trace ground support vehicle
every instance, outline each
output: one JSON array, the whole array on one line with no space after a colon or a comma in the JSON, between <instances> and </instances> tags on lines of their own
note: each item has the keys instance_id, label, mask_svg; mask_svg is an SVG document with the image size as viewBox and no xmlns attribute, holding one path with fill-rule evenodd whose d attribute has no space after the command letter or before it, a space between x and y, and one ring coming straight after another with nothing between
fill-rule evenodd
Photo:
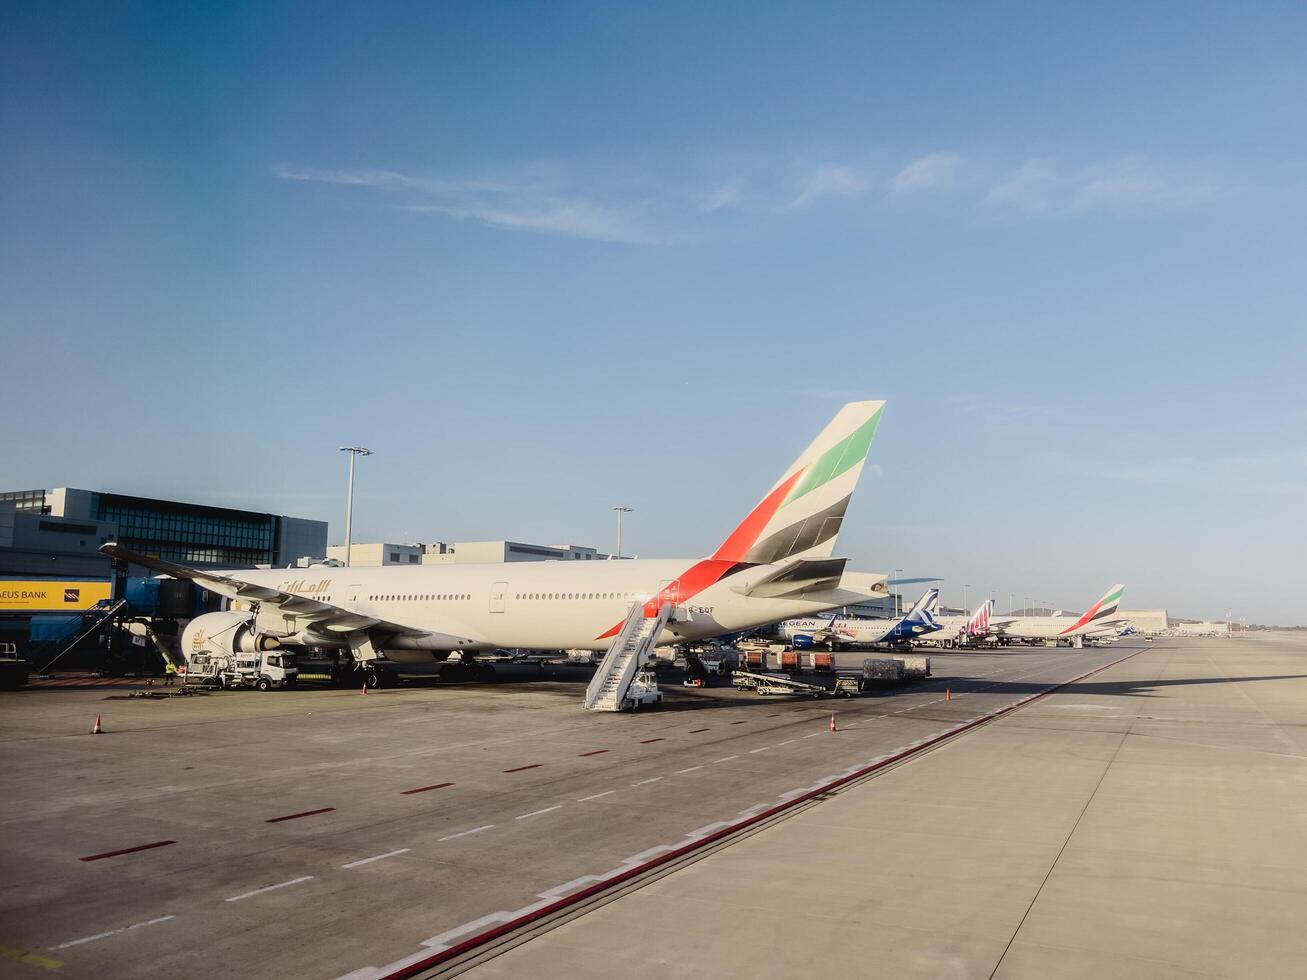
<instances>
[{"instance_id":1,"label":"ground support vehicle","mask_svg":"<svg viewBox=\"0 0 1307 980\"><path fill-rule=\"evenodd\" d=\"M732 675L733 686L743 690L751 690L760 695L800 695L818 698L828 693L827 687L803 682L786 675L747 670L735 670Z\"/></svg>"},{"instance_id":2,"label":"ground support vehicle","mask_svg":"<svg viewBox=\"0 0 1307 980\"><path fill-rule=\"evenodd\" d=\"M637 710L643 707L655 707L663 700L663 695L659 688L656 675L652 667L646 666L636 673L627 690L623 703L623 707L630 710Z\"/></svg>"},{"instance_id":3,"label":"ground support vehicle","mask_svg":"<svg viewBox=\"0 0 1307 980\"><path fill-rule=\"evenodd\" d=\"M850 674L836 676L835 685L831 690L831 696L847 698L862 695L865 689L865 684L862 676Z\"/></svg>"},{"instance_id":4,"label":"ground support vehicle","mask_svg":"<svg viewBox=\"0 0 1307 980\"><path fill-rule=\"evenodd\" d=\"M277 650L245 654L228 655L203 652L192 654L186 665L178 669L184 684L195 684L229 688L250 687L261 691L295 687L298 679L295 654Z\"/></svg>"}]
</instances>

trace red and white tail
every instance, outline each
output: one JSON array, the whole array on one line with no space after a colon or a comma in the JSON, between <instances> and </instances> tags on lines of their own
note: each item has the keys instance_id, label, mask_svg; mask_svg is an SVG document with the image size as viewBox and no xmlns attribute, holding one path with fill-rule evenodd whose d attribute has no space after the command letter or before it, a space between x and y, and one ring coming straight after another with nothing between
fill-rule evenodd
<instances>
[{"instance_id":1,"label":"red and white tail","mask_svg":"<svg viewBox=\"0 0 1307 980\"><path fill-rule=\"evenodd\" d=\"M966 625L965 631L968 636L983 636L989 633L990 620L995 600L991 598L986 600L976 611Z\"/></svg>"},{"instance_id":2,"label":"red and white tail","mask_svg":"<svg viewBox=\"0 0 1307 980\"><path fill-rule=\"evenodd\" d=\"M880 420L885 401L854 402L844 406L798 459L789 468L764 499L746 517L712 556L715 560L761 564L777 563L800 558L818 559L831 557L848 503L861 475L868 451Z\"/></svg>"}]
</instances>

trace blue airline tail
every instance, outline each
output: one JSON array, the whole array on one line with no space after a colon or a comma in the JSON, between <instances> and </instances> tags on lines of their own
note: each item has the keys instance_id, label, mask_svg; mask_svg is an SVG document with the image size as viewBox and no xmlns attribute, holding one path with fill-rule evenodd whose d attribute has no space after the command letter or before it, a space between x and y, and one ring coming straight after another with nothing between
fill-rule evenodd
<instances>
[{"instance_id":1,"label":"blue airline tail","mask_svg":"<svg viewBox=\"0 0 1307 980\"><path fill-rule=\"evenodd\" d=\"M915 636L936 631L941 628L929 610L939 597L939 590L931 587L922 596L890 632L886 639L893 640L905 640Z\"/></svg>"}]
</instances>

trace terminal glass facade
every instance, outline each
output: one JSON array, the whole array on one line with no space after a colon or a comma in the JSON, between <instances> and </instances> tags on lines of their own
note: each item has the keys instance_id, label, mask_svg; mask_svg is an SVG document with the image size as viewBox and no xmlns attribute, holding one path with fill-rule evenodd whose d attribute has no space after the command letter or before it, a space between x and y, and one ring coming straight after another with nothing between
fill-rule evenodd
<instances>
[{"instance_id":1,"label":"terminal glass facade","mask_svg":"<svg viewBox=\"0 0 1307 980\"><path fill-rule=\"evenodd\" d=\"M94 494L91 515L98 520L115 522L118 526L118 542L132 550L184 564L218 565L225 567L245 567L276 562L277 518L271 515L109 494Z\"/></svg>"}]
</instances>

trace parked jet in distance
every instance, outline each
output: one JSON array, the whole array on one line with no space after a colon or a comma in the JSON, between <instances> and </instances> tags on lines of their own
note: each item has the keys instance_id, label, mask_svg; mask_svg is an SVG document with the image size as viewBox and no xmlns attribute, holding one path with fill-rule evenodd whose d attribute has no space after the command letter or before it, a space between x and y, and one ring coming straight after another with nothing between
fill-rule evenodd
<instances>
[{"instance_id":1,"label":"parked jet in distance","mask_svg":"<svg viewBox=\"0 0 1307 980\"><path fill-rule=\"evenodd\" d=\"M1115 617L1125 586L1117 583L1084 613L1078 617L1074 616L1057 615L1037 617L1018 617L991 623L991 629L1003 640L1072 640L1079 637L1117 629L1124 621Z\"/></svg>"},{"instance_id":2,"label":"parked jet in distance","mask_svg":"<svg viewBox=\"0 0 1307 980\"><path fill-rule=\"evenodd\" d=\"M798 650L824 644L834 649L868 647L902 642L931 633L938 627L928 608L938 597L938 589L928 590L904 616L892 619L835 617L831 618L804 618L788 620L778 624L776 635L789 642Z\"/></svg>"},{"instance_id":3,"label":"parked jet in distance","mask_svg":"<svg viewBox=\"0 0 1307 980\"><path fill-rule=\"evenodd\" d=\"M994 599L987 599L970 615L933 616L940 629L922 638L925 642L942 646L953 646L982 638L990 634L991 622L1003 622L993 618Z\"/></svg>"},{"instance_id":4,"label":"parked jet in distance","mask_svg":"<svg viewBox=\"0 0 1307 980\"><path fill-rule=\"evenodd\" d=\"M204 652L222 655L298 646L348 648L362 667L382 658L397 663L439 662L458 650L462 659L493 648L607 649L635 604L641 604L648 619L670 606L672 617L659 637L659 644L690 642L856 603L887 594L886 575L845 571L846 559L831 557L840 527L883 411L883 400L847 403L710 557L700 559L630 560L391 566L367 568L314 566L307 569L206 571L139 554L112 542L99 549L107 555L190 581L235 601L230 611L209 613L192 620L181 640L185 657Z\"/></svg>"}]
</instances>

